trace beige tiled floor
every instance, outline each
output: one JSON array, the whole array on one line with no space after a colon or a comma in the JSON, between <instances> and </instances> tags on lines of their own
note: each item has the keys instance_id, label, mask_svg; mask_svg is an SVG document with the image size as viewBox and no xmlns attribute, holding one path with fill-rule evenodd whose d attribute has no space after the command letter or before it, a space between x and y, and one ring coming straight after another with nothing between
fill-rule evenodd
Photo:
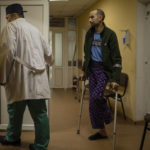
<instances>
[{"instance_id":1,"label":"beige tiled floor","mask_svg":"<svg viewBox=\"0 0 150 150\"><path fill-rule=\"evenodd\" d=\"M88 136L97 131L91 129L90 120L89 122L88 104L88 100L86 99L85 98L82 116L80 134L76 134L77 130L77 124L79 116L79 110L80 106L79 102L75 99L74 100L75 94L76 93L72 90L68 90L56 89L52 91L52 98L50 104L50 114L51 136L51 140L49 145L48 150L112 150L113 138L113 123L106 127L108 134L109 138L104 140L92 141L88 141ZM137 123L136 125L131 121L129 120L125 121L120 113L117 118L117 127L116 146L116 150L139 150L139 147L143 130L144 124L142 123ZM22 138L22 143L21 147L9 147L1 146L0 144L0 150L27 150L28 148L29 143L32 143L34 139L34 133L32 132L23 132L22 135L21 140ZM150 150L150 132L147 132L147 134L144 145L143 150ZM1 136L5 134L5 132L1 132Z\"/></svg>"}]
</instances>

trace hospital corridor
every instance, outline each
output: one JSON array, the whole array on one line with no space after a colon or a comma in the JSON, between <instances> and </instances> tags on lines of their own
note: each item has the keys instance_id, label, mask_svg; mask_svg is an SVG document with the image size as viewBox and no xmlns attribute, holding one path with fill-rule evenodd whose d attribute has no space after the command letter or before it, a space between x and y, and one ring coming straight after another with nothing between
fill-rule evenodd
<instances>
[{"instance_id":1,"label":"hospital corridor","mask_svg":"<svg viewBox=\"0 0 150 150\"><path fill-rule=\"evenodd\" d=\"M150 46L150 0L0 0L0 150L150 150Z\"/></svg>"}]
</instances>

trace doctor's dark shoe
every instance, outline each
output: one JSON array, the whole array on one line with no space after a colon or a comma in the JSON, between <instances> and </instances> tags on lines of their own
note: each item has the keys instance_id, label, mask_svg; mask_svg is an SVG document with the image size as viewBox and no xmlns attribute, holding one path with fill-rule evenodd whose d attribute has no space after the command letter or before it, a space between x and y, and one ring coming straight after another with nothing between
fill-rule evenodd
<instances>
[{"instance_id":1,"label":"doctor's dark shoe","mask_svg":"<svg viewBox=\"0 0 150 150\"><path fill-rule=\"evenodd\" d=\"M109 138L107 136L103 135L98 132L88 137L89 140L96 140Z\"/></svg>"},{"instance_id":2,"label":"doctor's dark shoe","mask_svg":"<svg viewBox=\"0 0 150 150\"><path fill-rule=\"evenodd\" d=\"M29 147L30 150L37 150L34 148L34 144L30 144Z\"/></svg>"},{"instance_id":3,"label":"doctor's dark shoe","mask_svg":"<svg viewBox=\"0 0 150 150\"><path fill-rule=\"evenodd\" d=\"M8 145L17 146L21 145L21 140L20 139L16 141L10 142L12 141L7 141L5 138L5 136L0 136L0 143L3 145Z\"/></svg>"}]
</instances>

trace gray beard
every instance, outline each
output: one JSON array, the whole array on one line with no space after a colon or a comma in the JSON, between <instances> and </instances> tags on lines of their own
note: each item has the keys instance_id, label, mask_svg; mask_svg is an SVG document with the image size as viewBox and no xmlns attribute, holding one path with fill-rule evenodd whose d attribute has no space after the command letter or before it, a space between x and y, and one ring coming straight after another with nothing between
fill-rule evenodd
<instances>
[{"instance_id":1,"label":"gray beard","mask_svg":"<svg viewBox=\"0 0 150 150\"><path fill-rule=\"evenodd\" d=\"M92 24L91 22L91 27L95 27L94 28L99 26L99 24Z\"/></svg>"}]
</instances>

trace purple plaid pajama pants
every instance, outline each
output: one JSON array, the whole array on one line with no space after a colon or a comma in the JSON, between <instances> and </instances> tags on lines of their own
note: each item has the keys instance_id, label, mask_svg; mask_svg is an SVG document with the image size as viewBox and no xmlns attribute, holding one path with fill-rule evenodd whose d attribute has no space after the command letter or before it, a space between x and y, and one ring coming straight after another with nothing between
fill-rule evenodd
<instances>
[{"instance_id":1,"label":"purple plaid pajama pants","mask_svg":"<svg viewBox=\"0 0 150 150\"><path fill-rule=\"evenodd\" d=\"M97 129L101 129L105 128L104 123L108 124L112 121L112 117L111 112L107 104L106 100L103 98L104 92L108 79L104 72L103 68L102 63L93 61L92 60L90 66L89 83L89 90L90 94L89 105L90 118L91 120L92 128Z\"/></svg>"}]
</instances>

